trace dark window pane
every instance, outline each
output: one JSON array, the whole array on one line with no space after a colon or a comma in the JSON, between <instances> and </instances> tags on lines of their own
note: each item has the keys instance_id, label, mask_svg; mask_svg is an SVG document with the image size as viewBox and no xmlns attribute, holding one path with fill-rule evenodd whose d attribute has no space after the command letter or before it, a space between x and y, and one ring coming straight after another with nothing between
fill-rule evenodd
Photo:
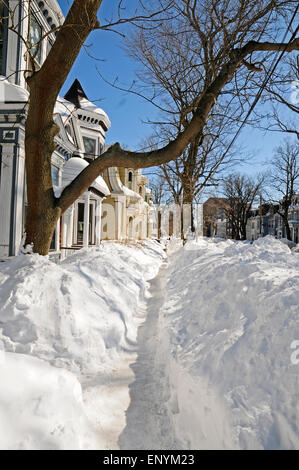
<instances>
[{"instance_id":1,"label":"dark window pane","mask_svg":"<svg viewBox=\"0 0 299 470\"><path fill-rule=\"evenodd\" d=\"M53 185L58 186L59 184L59 170L57 168L53 167L52 167L51 171L52 175L52 181Z\"/></svg>"},{"instance_id":2,"label":"dark window pane","mask_svg":"<svg viewBox=\"0 0 299 470\"><path fill-rule=\"evenodd\" d=\"M85 150L85 156L87 157L91 157L95 158L96 150L96 140L91 138L85 137L83 137L83 139Z\"/></svg>"}]
</instances>

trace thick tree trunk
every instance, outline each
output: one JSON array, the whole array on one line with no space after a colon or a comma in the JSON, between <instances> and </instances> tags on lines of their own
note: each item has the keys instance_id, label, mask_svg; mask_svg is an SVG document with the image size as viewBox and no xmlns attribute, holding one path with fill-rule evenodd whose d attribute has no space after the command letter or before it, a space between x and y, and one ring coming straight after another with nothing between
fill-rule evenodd
<instances>
[{"instance_id":1,"label":"thick tree trunk","mask_svg":"<svg viewBox=\"0 0 299 470\"><path fill-rule=\"evenodd\" d=\"M51 243L51 242L58 218L55 216L55 212L50 208L43 209L41 205L37 211L32 210L32 206L29 205L29 210L27 215L26 224L26 239L25 246L31 245L35 253L39 253L41 255L48 255Z\"/></svg>"},{"instance_id":2,"label":"thick tree trunk","mask_svg":"<svg viewBox=\"0 0 299 470\"><path fill-rule=\"evenodd\" d=\"M48 252L57 221L63 211L54 195L51 173L51 158L56 146L54 139L59 130L58 126L53 122L53 113L58 94L85 40L91 31L98 25L97 12L103 0L84 0L84 7L82 0L74 0L71 9L45 62L39 71L33 73L27 80L30 91L30 97L25 128L25 157L28 208L25 225L25 246L31 245L34 252L45 256Z\"/></svg>"},{"instance_id":3,"label":"thick tree trunk","mask_svg":"<svg viewBox=\"0 0 299 470\"><path fill-rule=\"evenodd\" d=\"M59 208L55 206L55 199L53 191L51 172L51 158L52 154L55 149L54 137L58 129L54 123L51 111L49 112L47 107L43 105L45 99L47 99L47 89L36 85L34 79L31 83L31 96L25 130L25 137L27 196L28 208L25 226L26 237L25 241L25 245L32 245L33 251L43 255L48 253L55 226L61 212Z\"/></svg>"},{"instance_id":4,"label":"thick tree trunk","mask_svg":"<svg viewBox=\"0 0 299 470\"><path fill-rule=\"evenodd\" d=\"M185 188L183 184L183 203L184 205L188 205L190 206L191 214L190 213L191 218L190 223L191 227L191 231L194 232L195 230L194 222L193 205L194 195L188 184Z\"/></svg>"},{"instance_id":5,"label":"thick tree trunk","mask_svg":"<svg viewBox=\"0 0 299 470\"><path fill-rule=\"evenodd\" d=\"M291 231L288 221L285 221L286 237L287 239L291 241L292 239L291 235Z\"/></svg>"},{"instance_id":6,"label":"thick tree trunk","mask_svg":"<svg viewBox=\"0 0 299 470\"><path fill-rule=\"evenodd\" d=\"M288 221L289 205L288 205L284 207L284 211L282 212L278 212L278 213L281 217L284 225L286 234L286 238L291 241L292 241L291 235L291 231L290 226Z\"/></svg>"}]
</instances>

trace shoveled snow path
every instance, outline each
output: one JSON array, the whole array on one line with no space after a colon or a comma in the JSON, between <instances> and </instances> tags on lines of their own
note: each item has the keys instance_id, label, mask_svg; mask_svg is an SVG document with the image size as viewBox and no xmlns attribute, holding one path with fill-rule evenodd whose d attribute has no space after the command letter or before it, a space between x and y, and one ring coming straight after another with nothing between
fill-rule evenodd
<instances>
[{"instance_id":1,"label":"shoveled snow path","mask_svg":"<svg viewBox=\"0 0 299 470\"><path fill-rule=\"evenodd\" d=\"M126 412L126 424L120 436L118 443L120 449L127 450L133 449L148 450L184 450L199 449L238 448L234 439L230 421L222 399L208 384L203 378L191 376L187 369L183 368L173 353L166 318L167 314L165 310L168 300L169 283L177 266L177 257L182 248L180 243L173 241L168 248L169 253L168 262L164 262L157 276L150 283L150 295L146 307L146 321L140 327L138 333L138 339L137 360L129 367L134 371L135 379L129 386L130 404ZM184 291L177 295L184 297Z\"/></svg>"},{"instance_id":2,"label":"shoveled snow path","mask_svg":"<svg viewBox=\"0 0 299 470\"><path fill-rule=\"evenodd\" d=\"M160 311L164 304L165 296L165 288L167 279L166 274L167 263L163 263L158 276L151 281L150 295L147 306L147 318L144 324L139 328L138 337L138 354L136 362L130 366L135 375L135 381L130 384L130 405L126 413L126 425L119 439L119 448L127 450L134 449L156 450L163 449L169 450L182 448L175 435L173 416L169 406L172 394L169 379L169 347L166 336L161 334Z\"/></svg>"}]
</instances>

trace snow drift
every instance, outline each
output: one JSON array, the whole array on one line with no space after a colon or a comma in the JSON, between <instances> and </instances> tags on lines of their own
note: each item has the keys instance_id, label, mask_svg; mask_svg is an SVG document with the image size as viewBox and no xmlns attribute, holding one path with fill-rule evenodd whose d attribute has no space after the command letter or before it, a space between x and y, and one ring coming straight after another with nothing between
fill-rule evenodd
<instances>
[{"instance_id":1,"label":"snow drift","mask_svg":"<svg viewBox=\"0 0 299 470\"><path fill-rule=\"evenodd\" d=\"M168 262L156 277L165 256L161 246L154 241L131 246L107 242L100 248L81 251L59 264L37 255L17 257L0 265L0 449L91 449L146 448L149 444L158 449L299 449L299 315L298 268L299 254L291 251L287 245L271 237L266 237L253 243L216 239L189 240L183 248L175 241L170 242Z\"/></svg>"},{"instance_id":2,"label":"snow drift","mask_svg":"<svg viewBox=\"0 0 299 470\"><path fill-rule=\"evenodd\" d=\"M174 419L178 435L186 449L213 448L270 449L299 449L299 411L298 390L299 366L291 361L292 343L299 338L299 295L298 254L291 252L288 246L271 237L266 237L251 244L226 240L201 239L198 243L191 241L182 249L172 256L168 272L167 298L163 310L165 329L170 331L169 337L172 353L170 366L173 394L172 401L178 402Z\"/></svg>"},{"instance_id":3,"label":"snow drift","mask_svg":"<svg viewBox=\"0 0 299 470\"><path fill-rule=\"evenodd\" d=\"M137 328L144 319L143 304L147 294L148 280L156 275L165 253L157 242L142 243L132 246L106 242L102 248L83 249L60 264L55 264L46 257L21 255L4 263L0 263L0 374L1 378L0 407L0 449L33 449L56 448L66 449L101 448L113 448L128 404L128 383L134 379L128 365L135 360ZM107 385L114 381L113 394Z\"/></svg>"}]
</instances>

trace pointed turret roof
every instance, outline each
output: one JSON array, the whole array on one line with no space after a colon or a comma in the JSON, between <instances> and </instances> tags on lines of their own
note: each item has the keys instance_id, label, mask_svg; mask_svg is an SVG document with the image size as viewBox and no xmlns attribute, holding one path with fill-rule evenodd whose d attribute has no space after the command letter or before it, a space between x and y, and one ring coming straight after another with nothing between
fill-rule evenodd
<instances>
[{"instance_id":1,"label":"pointed turret roof","mask_svg":"<svg viewBox=\"0 0 299 470\"><path fill-rule=\"evenodd\" d=\"M88 100L88 99L85 93L81 84L78 79L75 79L72 85L64 97L66 100L72 103L78 108L81 108L80 103L82 99Z\"/></svg>"},{"instance_id":2,"label":"pointed turret roof","mask_svg":"<svg viewBox=\"0 0 299 470\"><path fill-rule=\"evenodd\" d=\"M82 86L78 79L75 79L72 85L64 97L65 100L74 105L77 110L82 110L82 115L84 112L96 114L96 120L98 120L105 132L111 127L111 123L107 114L102 110L104 109L99 108L87 98ZM90 114L87 119L86 122L89 122ZM81 117L79 114L79 118Z\"/></svg>"}]
</instances>

